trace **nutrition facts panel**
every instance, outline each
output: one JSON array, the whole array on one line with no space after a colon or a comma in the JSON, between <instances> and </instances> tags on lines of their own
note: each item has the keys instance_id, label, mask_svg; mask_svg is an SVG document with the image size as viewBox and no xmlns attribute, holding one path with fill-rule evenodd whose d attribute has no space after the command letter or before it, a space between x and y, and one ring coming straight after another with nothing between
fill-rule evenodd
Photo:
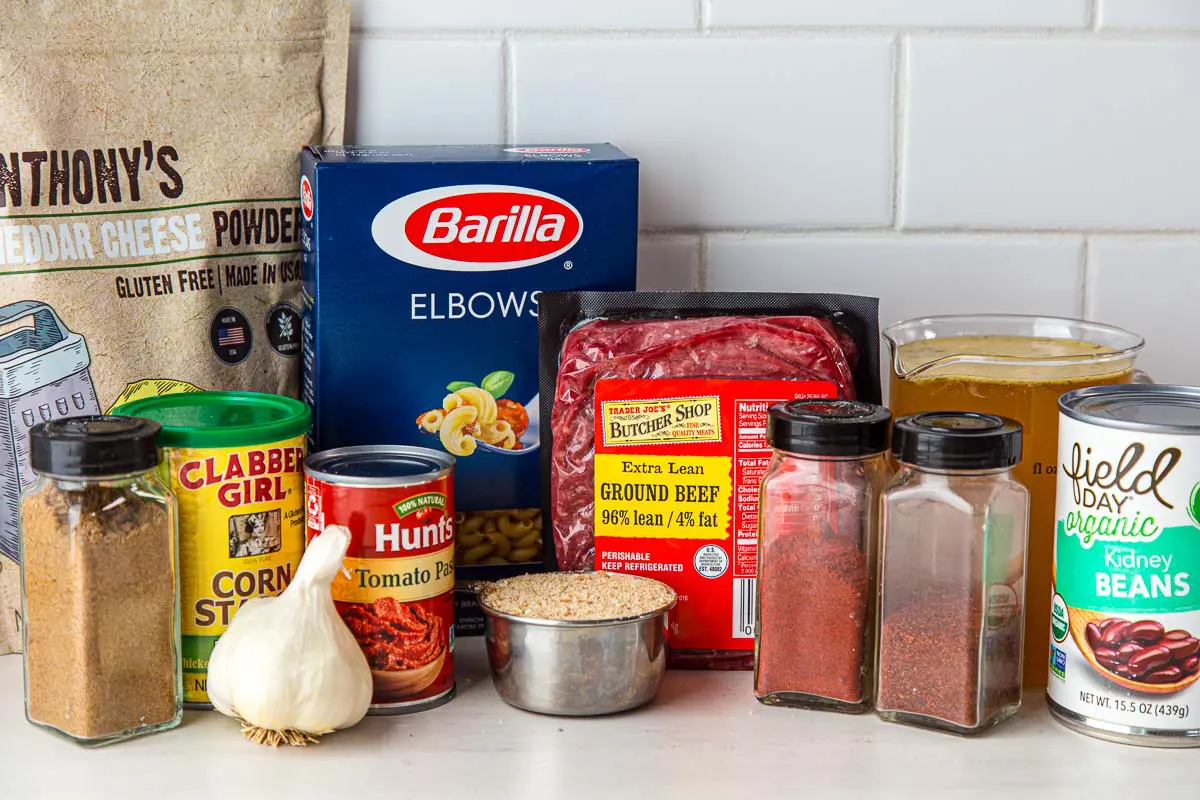
<instances>
[{"instance_id":1,"label":"nutrition facts panel","mask_svg":"<svg viewBox=\"0 0 1200 800\"><path fill-rule=\"evenodd\" d=\"M733 404L735 417L733 494L733 621L732 636L737 639L752 639L756 625L757 563L757 528L759 505L759 488L770 461L771 451L766 438L766 428L769 408L780 400L736 399Z\"/></svg>"},{"instance_id":2,"label":"nutrition facts panel","mask_svg":"<svg viewBox=\"0 0 1200 800\"><path fill-rule=\"evenodd\" d=\"M779 401L751 400L734 400L735 426L733 531L734 535L734 578L754 578L756 574L757 544L757 526L759 506L759 487L770 460L771 450L766 441L766 427L769 407Z\"/></svg>"}]
</instances>

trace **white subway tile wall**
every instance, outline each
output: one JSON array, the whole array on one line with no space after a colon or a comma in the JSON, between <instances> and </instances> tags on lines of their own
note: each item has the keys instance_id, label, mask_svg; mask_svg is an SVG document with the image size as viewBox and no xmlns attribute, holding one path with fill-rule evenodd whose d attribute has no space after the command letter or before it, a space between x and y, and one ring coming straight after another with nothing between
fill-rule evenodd
<instances>
[{"instance_id":1,"label":"white subway tile wall","mask_svg":"<svg viewBox=\"0 0 1200 800\"><path fill-rule=\"evenodd\" d=\"M642 160L641 225L649 229L888 226L892 220L892 43L886 38L842 40L742 39L699 39L674 42L668 51L656 40L584 41L527 41L518 36L513 46L515 105L512 134L516 141L586 141L609 138Z\"/></svg>"},{"instance_id":2,"label":"white subway tile wall","mask_svg":"<svg viewBox=\"0 0 1200 800\"><path fill-rule=\"evenodd\" d=\"M1003 237L984 235L929 236L893 234L778 235L772 236L715 235L707 242L707 288L717 290L823 291L873 295L881 297L880 315L884 325L906 318L939 314L1008 312L1077 317L1081 313L1084 243L1083 237Z\"/></svg>"},{"instance_id":3,"label":"white subway tile wall","mask_svg":"<svg viewBox=\"0 0 1200 800\"><path fill-rule=\"evenodd\" d=\"M698 6L694 0L501 0L352 0L353 24L361 28L417 31L443 29L453 30L526 28L531 29L611 30L616 29L687 29L696 27Z\"/></svg>"},{"instance_id":4,"label":"white subway tile wall","mask_svg":"<svg viewBox=\"0 0 1200 800\"><path fill-rule=\"evenodd\" d=\"M1200 351L1192 324L1197 318L1196 300L1200 297L1200 239L1190 237L1120 238L1103 236L1092 240L1087 289L1094 318L1136 331L1147 339L1148 347L1138 364L1158 383L1200 383Z\"/></svg>"},{"instance_id":5,"label":"white subway tile wall","mask_svg":"<svg viewBox=\"0 0 1200 800\"><path fill-rule=\"evenodd\" d=\"M711 20L714 25L757 26L847 26L1042 27L1086 27L1090 19L1089 0L789 0L712 0Z\"/></svg>"},{"instance_id":6,"label":"white subway tile wall","mask_svg":"<svg viewBox=\"0 0 1200 800\"><path fill-rule=\"evenodd\" d=\"M1200 3L1195 0L1100 0L1098 22L1102 28L1152 29L1162 31L1170 31L1174 29L1200 30Z\"/></svg>"},{"instance_id":7,"label":"white subway tile wall","mask_svg":"<svg viewBox=\"0 0 1200 800\"><path fill-rule=\"evenodd\" d=\"M653 265L653 269L640 269L638 277L638 290L677 290L698 288L701 244L701 237L696 235L656 235L644 234L639 241L638 256L639 264Z\"/></svg>"},{"instance_id":8,"label":"white subway tile wall","mask_svg":"<svg viewBox=\"0 0 1200 800\"><path fill-rule=\"evenodd\" d=\"M914 37L908 49L902 225L915 228L1090 229L1182 229L1200 226L1200 193L1195 190L1200 168L1200 105L1193 101L1200 81L1200 42L1092 42L1081 38L1061 41L980 41L967 38Z\"/></svg>"},{"instance_id":9,"label":"white subway tile wall","mask_svg":"<svg viewBox=\"0 0 1200 800\"><path fill-rule=\"evenodd\" d=\"M364 145L440 143L467 144L499 141L503 138L504 96L502 44L494 41L400 41L383 38L372 38L352 41L349 73L347 141Z\"/></svg>"},{"instance_id":10,"label":"white subway tile wall","mask_svg":"<svg viewBox=\"0 0 1200 800\"><path fill-rule=\"evenodd\" d=\"M1190 302L1200 286L1200 131L1200 0L381 0L355 0L348 140L369 144L612 141L642 161L640 287L850 291L879 295L884 324L909 316L965 311L1079 315L1124 325L1148 337L1145 363L1156 379L1200 383L1200 351L1191 355Z\"/></svg>"}]
</instances>

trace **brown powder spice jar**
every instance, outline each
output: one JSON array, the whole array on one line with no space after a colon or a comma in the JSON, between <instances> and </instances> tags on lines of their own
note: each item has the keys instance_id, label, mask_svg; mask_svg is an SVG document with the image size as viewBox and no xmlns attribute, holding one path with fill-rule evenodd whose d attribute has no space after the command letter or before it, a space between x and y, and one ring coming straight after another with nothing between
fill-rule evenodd
<instances>
[{"instance_id":1,"label":"brown powder spice jar","mask_svg":"<svg viewBox=\"0 0 1200 800\"><path fill-rule=\"evenodd\" d=\"M174 499L153 472L159 458L153 441L159 426L145 420L105 417L84 417L41 424L31 430L31 461L39 477L22 501L23 597L25 624L26 715L30 722L50 727L84 744L104 744L178 725L182 717Z\"/></svg>"}]
</instances>

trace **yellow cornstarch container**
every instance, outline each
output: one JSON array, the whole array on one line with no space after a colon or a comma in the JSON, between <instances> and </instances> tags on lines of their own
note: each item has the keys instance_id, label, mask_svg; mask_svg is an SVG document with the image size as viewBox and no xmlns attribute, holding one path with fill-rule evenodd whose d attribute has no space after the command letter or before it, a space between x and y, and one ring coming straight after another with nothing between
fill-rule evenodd
<instances>
[{"instance_id":1,"label":"yellow cornstarch container","mask_svg":"<svg viewBox=\"0 0 1200 800\"><path fill-rule=\"evenodd\" d=\"M185 705L209 708L206 686L208 661L216 641L225 630L239 607L251 598L277 595L290 583L304 551L305 521L303 461L311 416L308 406L295 400L270 394L230 392L202 392L166 395L134 401L115 409L116 414L149 418L163 425L157 442L163 451L162 473L178 500L180 600Z\"/></svg>"}]
</instances>

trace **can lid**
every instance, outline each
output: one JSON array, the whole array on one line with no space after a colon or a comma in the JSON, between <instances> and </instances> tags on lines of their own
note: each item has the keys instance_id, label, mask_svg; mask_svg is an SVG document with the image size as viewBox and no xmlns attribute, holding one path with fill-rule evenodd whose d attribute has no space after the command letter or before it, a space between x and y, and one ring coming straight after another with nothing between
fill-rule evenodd
<instances>
[{"instance_id":1,"label":"can lid","mask_svg":"<svg viewBox=\"0 0 1200 800\"><path fill-rule=\"evenodd\" d=\"M136 400L113 409L116 415L145 417L162 424L157 443L163 447L189 447L202 448L247 446L279 441L306 434L311 424L311 412L308 405L293 399L267 393L206 391L170 394Z\"/></svg>"},{"instance_id":2,"label":"can lid","mask_svg":"<svg viewBox=\"0 0 1200 800\"><path fill-rule=\"evenodd\" d=\"M1005 417L972 412L929 412L902 417L896 421L891 451L899 461L919 467L950 470L995 469L1013 466L1020 462L1022 447L1022 428L1019 422Z\"/></svg>"},{"instance_id":3,"label":"can lid","mask_svg":"<svg viewBox=\"0 0 1200 800\"><path fill-rule=\"evenodd\" d=\"M773 406L769 411L767 426L767 439L772 448L798 454L820 456L862 456L885 452L887 448L892 416L890 411L882 406L849 400L816 399L812 400L799 400Z\"/></svg>"},{"instance_id":4,"label":"can lid","mask_svg":"<svg viewBox=\"0 0 1200 800\"><path fill-rule=\"evenodd\" d=\"M434 478L446 473L454 466L455 460L451 454L420 447L380 445L376 446L354 446L327 450L310 455L305 462L306 473L319 479L334 483L370 486L387 486L404 485Z\"/></svg>"},{"instance_id":5,"label":"can lid","mask_svg":"<svg viewBox=\"0 0 1200 800\"><path fill-rule=\"evenodd\" d=\"M151 420L125 416L97 416L67 418L40 423L30 430L30 465L37 473L68 477L99 477L127 474L154 469L160 461L155 438L160 430L159 424Z\"/></svg>"},{"instance_id":6,"label":"can lid","mask_svg":"<svg viewBox=\"0 0 1200 800\"><path fill-rule=\"evenodd\" d=\"M1184 435L1200 435L1200 388L1189 386L1125 384L1091 387L1070 392L1059 398L1060 409L1070 417L1105 426L1135 431L1173 433Z\"/></svg>"}]
</instances>

